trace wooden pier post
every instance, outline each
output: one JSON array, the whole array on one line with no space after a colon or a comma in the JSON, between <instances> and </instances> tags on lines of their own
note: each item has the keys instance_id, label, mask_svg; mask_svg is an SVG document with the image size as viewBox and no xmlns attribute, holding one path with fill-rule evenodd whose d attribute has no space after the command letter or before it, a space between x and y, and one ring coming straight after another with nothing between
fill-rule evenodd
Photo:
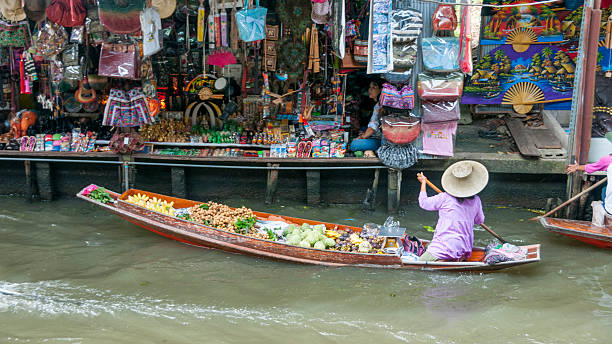
<instances>
[{"instance_id":1,"label":"wooden pier post","mask_svg":"<svg viewBox=\"0 0 612 344\"><path fill-rule=\"evenodd\" d=\"M401 193L402 171L398 169L392 169L388 169L388 213L394 214L399 211L400 197Z\"/></svg>"},{"instance_id":2,"label":"wooden pier post","mask_svg":"<svg viewBox=\"0 0 612 344\"><path fill-rule=\"evenodd\" d=\"M25 198L26 202L30 203L32 202L33 192L33 182L31 170L31 161L27 160L25 161L24 162L25 173L26 183L26 187Z\"/></svg>"},{"instance_id":3,"label":"wooden pier post","mask_svg":"<svg viewBox=\"0 0 612 344\"><path fill-rule=\"evenodd\" d=\"M274 203L273 202L278 183L278 169L274 169L280 166L278 164L274 164L268 163L267 166L270 167L275 167L275 168L267 170L267 181L266 190L265 203L268 204Z\"/></svg>"},{"instance_id":4,"label":"wooden pier post","mask_svg":"<svg viewBox=\"0 0 612 344\"><path fill-rule=\"evenodd\" d=\"M53 200L53 190L52 173L50 163L44 162L38 162L35 164L36 170L36 180L38 187L40 199L44 201L49 201Z\"/></svg>"},{"instance_id":5,"label":"wooden pier post","mask_svg":"<svg viewBox=\"0 0 612 344\"><path fill-rule=\"evenodd\" d=\"M171 178L172 196L180 198L187 198L186 178L185 175L185 168L181 167L171 167Z\"/></svg>"},{"instance_id":6,"label":"wooden pier post","mask_svg":"<svg viewBox=\"0 0 612 344\"><path fill-rule=\"evenodd\" d=\"M320 204L320 170L307 170L306 175L306 182L307 200L307 204L312 206Z\"/></svg>"}]
</instances>

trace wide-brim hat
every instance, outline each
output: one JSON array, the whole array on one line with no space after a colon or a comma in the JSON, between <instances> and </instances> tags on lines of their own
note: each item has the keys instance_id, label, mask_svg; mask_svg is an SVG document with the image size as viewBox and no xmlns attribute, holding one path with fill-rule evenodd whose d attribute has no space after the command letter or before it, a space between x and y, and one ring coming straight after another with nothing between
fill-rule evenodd
<instances>
[{"instance_id":1,"label":"wide-brim hat","mask_svg":"<svg viewBox=\"0 0 612 344\"><path fill-rule=\"evenodd\" d=\"M441 182L444 190L452 196L464 198L474 196L483 190L488 183L489 175L485 166L477 161L465 160L453 164L446 169L442 176Z\"/></svg>"},{"instance_id":2,"label":"wide-brim hat","mask_svg":"<svg viewBox=\"0 0 612 344\"><path fill-rule=\"evenodd\" d=\"M2 13L3 17L10 21L21 21L26 19L26 15L22 6L21 0L0 0L0 12Z\"/></svg>"},{"instance_id":3,"label":"wide-brim hat","mask_svg":"<svg viewBox=\"0 0 612 344\"><path fill-rule=\"evenodd\" d=\"M152 0L152 1L151 5L158 11L161 19L167 18L171 16L174 12L176 8L176 0Z\"/></svg>"},{"instance_id":4,"label":"wide-brim hat","mask_svg":"<svg viewBox=\"0 0 612 344\"><path fill-rule=\"evenodd\" d=\"M50 4L52 0L29 0L24 2L24 11L28 19L36 22L40 22L46 18L46 9Z\"/></svg>"},{"instance_id":5,"label":"wide-brim hat","mask_svg":"<svg viewBox=\"0 0 612 344\"><path fill-rule=\"evenodd\" d=\"M100 21L105 28L112 33L123 34L130 34L141 30L140 13L144 8L144 0L98 0L99 15Z\"/></svg>"}]
</instances>

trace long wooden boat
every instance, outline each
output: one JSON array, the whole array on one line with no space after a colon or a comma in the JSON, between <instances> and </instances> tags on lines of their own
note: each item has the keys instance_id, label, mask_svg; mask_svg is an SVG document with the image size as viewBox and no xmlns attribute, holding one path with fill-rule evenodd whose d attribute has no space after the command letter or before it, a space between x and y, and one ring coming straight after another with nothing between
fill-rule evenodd
<instances>
[{"instance_id":1,"label":"long wooden boat","mask_svg":"<svg viewBox=\"0 0 612 344\"><path fill-rule=\"evenodd\" d=\"M525 259L489 265L482 262L485 252L484 248L475 247L471 256L465 262L403 262L399 256L390 254L362 253L306 248L269 240L260 239L215 228L176 217L163 214L125 201L130 195L141 194L173 202L176 209L191 207L202 203L134 189L133 188L120 195L107 189L113 200L105 204L83 195L84 188L76 196L113 213L138 226L155 233L180 242L197 246L297 263L331 266L351 266L385 268L432 270L477 271L497 270L540 261L540 244L524 246L528 253ZM311 225L323 224L329 229L348 229L355 232L361 232L361 228L277 215L254 211L255 216L262 220L270 219L300 225L305 222Z\"/></svg>"},{"instance_id":2,"label":"long wooden boat","mask_svg":"<svg viewBox=\"0 0 612 344\"><path fill-rule=\"evenodd\" d=\"M592 226L591 222L565 219L541 217L538 219L542 225L547 229L553 232L558 233L601 248L612 248L612 227L609 226L603 227Z\"/></svg>"}]
</instances>

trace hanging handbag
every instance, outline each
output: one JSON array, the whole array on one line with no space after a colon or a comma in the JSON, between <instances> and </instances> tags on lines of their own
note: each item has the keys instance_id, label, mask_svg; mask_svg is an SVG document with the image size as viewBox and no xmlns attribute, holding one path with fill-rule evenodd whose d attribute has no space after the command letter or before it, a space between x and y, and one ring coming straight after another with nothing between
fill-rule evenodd
<instances>
[{"instance_id":1,"label":"hanging handbag","mask_svg":"<svg viewBox=\"0 0 612 344\"><path fill-rule=\"evenodd\" d=\"M423 63L427 70L438 72L451 72L459 70L459 39L454 37L428 37L421 40Z\"/></svg>"},{"instance_id":2,"label":"hanging handbag","mask_svg":"<svg viewBox=\"0 0 612 344\"><path fill-rule=\"evenodd\" d=\"M424 73L420 73L418 77L417 86L419 94L419 98L427 100L454 100L460 97L463 92L463 74L459 73L452 73L445 75L435 74L437 75L432 75Z\"/></svg>"},{"instance_id":3,"label":"hanging handbag","mask_svg":"<svg viewBox=\"0 0 612 344\"><path fill-rule=\"evenodd\" d=\"M384 83L382 89L380 96L380 105L398 109L414 109L414 91L410 85L404 85L399 91L396 87L389 83Z\"/></svg>"},{"instance_id":4,"label":"hanging handbag","mask_svg":"<svg viewBox=\"0 0 612 344\"><path fill-rule=\"evenodd\" d=\"M420 121L417 117L410 115L406 116L383 116L381 119L381 126L383 135L385 139L392 143L399 144L408 144L415 140L420 134Z\"/></svg>"},{"instance_id":5,"label":"hanging handbag","mask_svg":"<svg viewBox=\"0 0 612 344\"><path fill-rule=\"evenodd\" d=\"M87 14L87 12L81 0L53 0L46 10L46 15L49 21L65 27L74 27L83 25Z\"/></svg>"},{"instance_id":6,"label":"hanging handbag","mask_svg":"<svg viewBox=\"0 0 612 344\"><path fill-rule=\"evenodd\" d=\"M249 0L245 0L244 5L242 10L236 12L235 17L239 31L240 37L243 41L248 42L262 40L266 38L266 33L265 29L267 9L259 6L259 0L256 0L256 7L248 10Z\"/></svg>"},{"instance_id":7,"label":"hanging handbag","mask_svg":"<svg viewBox=\"0 0 612 344\"><path fill-rule=\"evenodd\" d=\"M112 77L130 79L137 79L139 69L138 58L139 52L137 46L133 44L113 43L103 43L100 55L98 75Z\"/></svg>"},{"instance_id":8,"label":"hanging handbag","mask_svg":"<svg viewBox=\"0 0 612 344\"><path fill-rule=\"evenodd\" d=\"M441 30L445 30L454 31L457 26L457 18L455 10L453 5L440 4L436 9L433 15L432 20L432 26L435 31Z\"/></svg>"},{"instance_id":9,"label":"hanging handbag","mask_svg":"<svg viewBox=\"0 0 612 344\"><path fill-rule=\"evenodd\" d=\"M421 114L421 119L423 123L430 123L452 121L460 119L460 112L459 99L451 101L433 101L423 100L421 104L422 109Z\"/></svg>"},{"instance_id":10,"label":"hanging handbag","mask_svg":"<svg viewBox=\"0 0 612 344\"><path fill-rule=\"evenodd\" d=\"M419 98L426 100L455 100L461 97L463 88L463 74L457 72L455 73L451 73L447 75L432 75L424 73L420 73L418 76L418 80L417 85Z\"/></svg>"}]
</instances>

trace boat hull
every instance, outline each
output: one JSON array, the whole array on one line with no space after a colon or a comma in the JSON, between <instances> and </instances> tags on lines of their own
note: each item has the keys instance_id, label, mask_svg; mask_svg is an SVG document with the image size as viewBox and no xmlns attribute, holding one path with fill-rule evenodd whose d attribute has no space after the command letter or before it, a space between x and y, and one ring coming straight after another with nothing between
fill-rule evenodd
<instances>
[{"instance_id":1,"label":"boat hull","mask_svg":"<svg viewBox=\"0 0 612 344\"><path fill-rule=\"evenodd\" d=\"M593 226L590 222L586 221L571 220L567 219L549 218L540 217L539 220L542 225L548 230L580 241L592 245L602 248L612 249L612 228L608 227L601 227Z\"/></svg>"},{"instance_id":2,"label":"boat hull","mask_svg":"<svg viewBox=\"0 0 612 344\"><path fill-rule=\"evenodd\" d=\"M114 201L107 204L103 204L79 193L77 197L101 207L142 228L170 239L194 246L217 249L225 251L297 263L330 266L349 266L406 269L435 270L482 271L503 269L513 266L540 261L540 244L526 246L529 253L527 259L520 261L507 262L491 265L483 264L484 248L476 248L466 262L416 262L404 263L398 255L348 252L332 250L322 250L311 248L305 248L274 241L261 239L226 231L159 213L122 200L133 193L145 193L151 197L155 197L175 202L175 207L180 208L196 205L201 203L138 190L130 190L122 195L109 191ZM280 220L292 223L324 224L328 228L348 229L359 232L361 228L283 216L259 212L253 212L258 218Z\"/></svg>"}]
</instances>

